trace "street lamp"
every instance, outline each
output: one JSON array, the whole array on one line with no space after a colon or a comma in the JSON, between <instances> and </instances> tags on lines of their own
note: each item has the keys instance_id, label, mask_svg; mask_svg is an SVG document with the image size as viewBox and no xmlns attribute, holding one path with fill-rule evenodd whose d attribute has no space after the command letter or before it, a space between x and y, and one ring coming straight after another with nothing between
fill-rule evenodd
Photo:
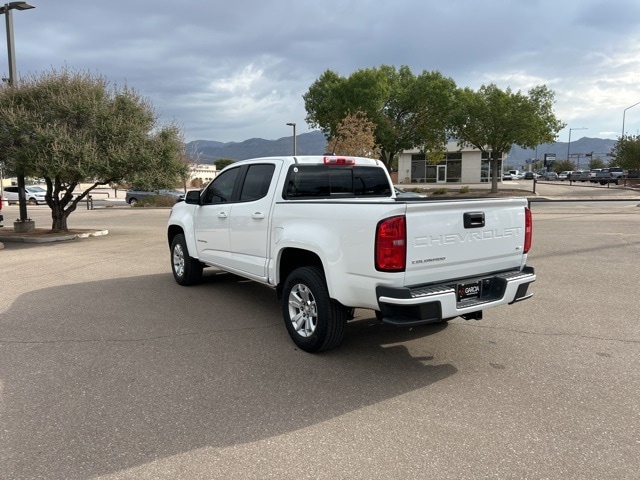
<instances>
[{"instance_id":1,"label":"street lamp","mask_svg":"<svg viewBox=\"0 0 640 480\"><path fill-rule=\"evenodd\" d=\"M25 1L15 1L7 3L0 7L0 14L5 14L6 26L7 45L9 69L9 76L6 80L11 88L16 85L16 68L14 44L12 10L26 10L36 8ZM18 186L18 196L20 216L20 221L25 227L28 221L27 214L25 188L25 179L23 174L17 174Z\"/></svg>"},{"instance_id":2,"label":"street lamp","mask_svg":"<svg viewBox=\"0 0 640 480\"><path fill-rule=\"evenodd\" d=\"M571 160L570 159L570 150L571 136L571 132L574 130L580 130L587 129L587 127L578 127L576 128L570 128L569 131L568 150L567 157L567 161Z\"/></svg>"},{"instance_id":3,"label":"street lamp","mask_svg":"<svg viewBox=\"0 0 640 480\"><path fill-rule=\"evenodd\" d=\"M292 126L293 128L293 155L296 156L296 123L286 123L287 126Z\"/></svg>"},{"instance_id":4,"label":"street lamp","mask_svg":"<svg viewBox=\"0 0 640 480\"><path fill-rule=\"evenodd\" d=\"M624 137L625 133L624 134L625 119L626 111L640 104L640 102L638 102L624 109L623 113L622 130L622 134L621 139Z\"/></svg>"}]
</instances>

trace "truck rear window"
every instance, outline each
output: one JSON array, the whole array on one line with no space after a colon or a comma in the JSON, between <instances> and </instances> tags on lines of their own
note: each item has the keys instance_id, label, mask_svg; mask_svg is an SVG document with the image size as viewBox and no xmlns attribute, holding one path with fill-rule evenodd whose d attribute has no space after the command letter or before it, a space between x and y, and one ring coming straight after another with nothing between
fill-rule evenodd
<instances>
[{"instance_id":1,"label":"truck rear window","mask_svg":"<svg viewBox=\"0 0 640 480\"><path fill-rule=\"evenodd\" d=\"M285 187L284 197L288 199L316 198L355 197L391 197L391 187L383 169L379 167L361 166L298 165L290 166Z\"/></svg>"}]
</instances>

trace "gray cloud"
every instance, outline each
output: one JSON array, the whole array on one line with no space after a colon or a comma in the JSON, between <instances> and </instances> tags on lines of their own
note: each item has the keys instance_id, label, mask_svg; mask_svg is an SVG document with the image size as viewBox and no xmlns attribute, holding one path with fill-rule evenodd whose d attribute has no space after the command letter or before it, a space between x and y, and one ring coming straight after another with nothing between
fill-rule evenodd
<instances>
[{"instance_id":1,"label":"gray cloud","mask_svg":"<svg viewBox=\"0 0 640 480\"><path fill-rule=\"evenodd\" d=\"M303 94L326 68L346 76L358 69L383 65L408 65L414 73L435 69L454 79L458 85L474 88L492 82L503 88L525 91L535 85L546 84L556 92L556 114L569 125L559 137L567 136L569 127L587 126L586 136L615 138L620 132L623 109L639 100L640 50L639 7L635 1L568 0L563 2L544 0L517 2L510 0L449 0L343 1L277 0L269 2L242 0L227 3L193 0L185 4L168 0L91 2L76 0L31 0L37 9L13 13L18 72L35 73L64 65L105 75L112 83L126 83L150 99L164 120L182 125L187 139L238 141L253 137L273 139L292 134L285 122L297 122L299 133L305 132ZM635 134L640 126L640 108L626 112L627 132Z\"/></svg>"}]
</instances>

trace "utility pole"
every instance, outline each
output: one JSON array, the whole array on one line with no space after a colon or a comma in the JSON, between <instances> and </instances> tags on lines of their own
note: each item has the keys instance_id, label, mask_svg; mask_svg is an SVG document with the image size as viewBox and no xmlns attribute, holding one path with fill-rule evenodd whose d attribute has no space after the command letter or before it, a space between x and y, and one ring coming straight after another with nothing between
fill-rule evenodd
<instances>
[{"instance_id":1,"label":"utility pole","mask_svg":"<svg viewBox=\"0 0 640 480\"><path fill-rule=\"evenodd\" d=\"M16 86L16 68L14 42L13 25L12 10L26 10L35 8L34 6L22 1L14 1L0 6L0 14L5 14L8 57L9 69L9 75L8 79L2 79L7 81L10 87ZM35 226L34 222L28 218L27 213L25 189L25 179L24 174L17 172L17 178L19 211L20 215L19 219L14 224L14 231L19 232L27 232L33 230Z\"/></svg>"}]
</instances>

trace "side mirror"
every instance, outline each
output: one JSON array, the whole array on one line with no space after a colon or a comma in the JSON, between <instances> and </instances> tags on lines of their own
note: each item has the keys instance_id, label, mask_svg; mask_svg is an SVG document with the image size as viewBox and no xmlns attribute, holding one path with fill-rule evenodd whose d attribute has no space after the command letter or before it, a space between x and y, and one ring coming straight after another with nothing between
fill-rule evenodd
<instances>
[{"instance_id":1,"label":"side mirror","mask_svg":"<svg viewBox=\"0 0 640 480\"><path fill-rule=\"evenodd\" d=\"M188 191L184 199L185 203L199 205L200 203L200 197L201 191L197 190L190 190L192 191Z\"/></svg>"}]
</instances>

